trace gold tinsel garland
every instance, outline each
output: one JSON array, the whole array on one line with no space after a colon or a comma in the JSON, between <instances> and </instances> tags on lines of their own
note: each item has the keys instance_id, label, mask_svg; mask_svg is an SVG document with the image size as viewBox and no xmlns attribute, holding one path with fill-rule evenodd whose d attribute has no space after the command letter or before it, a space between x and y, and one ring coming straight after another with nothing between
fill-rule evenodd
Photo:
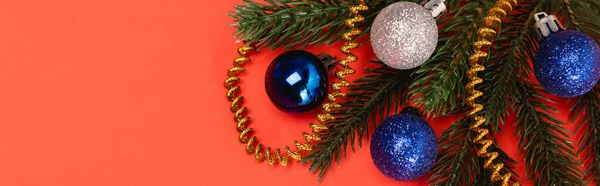
<instances>
[{"instance_id":1,"label":"gold tinsel garland","mask_svg":"<svg viewBox=\"0 0 600 186\"><path fill-rule=\"evenodd\" d=\"M303 132L302 136L305 140L305 144L294 140L296 150L292 151L289 146L285 146L285 153L282 154L278 147L273 153L271 147L263 148L263 144L257 142L257 137L252 135L253 129L247 126L251 118L246 115L247 107L242 107L243 96L236 95L241 89L239 85L240 79L239 74L246 70L242 66L251 61L246 55L255 48L249 46L243 46L238 49L239 57L234 60L234 66L228 70L228 77L223 84L227 90L227 98L231 103L230 110L234 115L234 122L237 123L236 128L239 133L239 141L246 144L245 150L249 154L254 154L256 161L261 162L265 160L271 165L281 164L283 166L289 165L290 159L301 160L303 151L311 151L313 146L313 142L321 140L319 133L327 130L326 123L336 119L330 114L331 108L338 108L342 106L336 102L336 98L346 96L341 92L341 88L349 86L349 82L345 80L345 75L352 74L355 72L352 68L348 66L348 63L357 61L357 57L350 52L350 50L359 46L359 44L353 40L353 37L359 35L362 31L356 27L355 23L364 22L364 17L359 14L359 12L368 10L364 0L359 0L359 5L348 7L354 17L346 19L345 23L351 30L343 34L342 38L348 42L339 49L347 56L342 60L338 64L344 68L340 71L336 71L336 75L339 81L331 84L333 92L328 94L329 102L323 104L323 113L317 114L318 124L311 123L310 126L312 133Z\"/></svg>"},{"instance_id":2,"label":"gold tinsel garland","mask_svg":"<svg viewBox=\"0 0 600 186\"><path fill-rule=\"evenodd\" d=\"M491 178L492 182L501 181L503 186L508 186L512 175L508 173L501 175L500 172L504 167L504 163L493 163L494 159L499 155L498 152L488 152L487 148L494 144L492 140L485 138L489 133L488 129L482 128L481 125L485 123L486 119L478 113L484 108L482 104L476 103L476 99L482 96L483 92L475 89L475 85L482 83L483 79L477 77L477 72L484 71L485 67L478 63L480 58L487 57L488 53L483 51L483 47L489 47L492 45L492 41L497 33L495 29L499 30L503 19L507 17L514 7L518 5L518 0L498 0L495 4L487 13L486 17L483 18L483 25L478 31L477 35L478 39L472 45L474 52L469 59L469 64L471 68L467 71L467 75L470 80L465 87L470 95L467 99L467 103L472 109L467 114L473 121L469 128L478 135L471 142L482 145L478 152L478 156L486 159L483 167L492 171ZM519 182L512 185L518 186Z\"/></svg>"}]
</instances>

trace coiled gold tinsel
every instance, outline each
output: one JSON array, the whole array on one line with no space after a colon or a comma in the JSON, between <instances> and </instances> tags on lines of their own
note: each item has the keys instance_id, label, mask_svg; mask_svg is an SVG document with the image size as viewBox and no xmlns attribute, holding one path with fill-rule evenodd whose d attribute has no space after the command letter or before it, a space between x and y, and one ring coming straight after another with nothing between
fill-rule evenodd
<instances>
[{"instance_id":1,"label":"coiled gold tinsel","mask_svg":"<svg viewBox=\"0 0 600 186\"><path fill-rule=\"evenodd\" d=\"M249 154L254 154L256 161L261 162L265 160L271 165L281 164L283 166L289 165L290 159L301 160L303 151L311 151L313 142L321 140L319 133L323 131L327 130L326 123L335 119L330 113L331 109L340 107L342 106L335 102L336 97L345 96L340 90L343 87L347 87L350 83L344 79L345 75L354 73L353 69L349 67L347 63L357 61L357 57L348 50L358 47L358 43L353 41L352 37L361 33L362 31L355 27L355 23L364 21L364 17L359 14L359 11L363 11L368 9L363 0L359 0L360 4L356 6L350 6L349 9L354 14L353 18L346 19L345 24L352 29L342 36L348 43L341 47L341 51L348 56L346 59L340 61L339 63L344 69L335 73L340 82L332 83L333 92L328 95L329 102L323 104L323 112L317 115L318 124L311 123L310 126L312 133L303 132L302 136L305 140L305 144L294 140L296 150L292 151L290 147L286 145L284 154L278 147L273 153L271 147L264 148L263 144L259 143L257 137L252 135L253 129L246 126L251 119L246 115L247 107L242 107L243 97L237 95L241 88L238 84L240 80L239 74L245 71L243 65L251 61L246 55L255 48L248 46L239 47L238 51L239 57L234 60L234 66L228 70L228 77L224 83L227 90L227 98L231 103L230 110L234 115L234 122L237 123L236 128L239 133L239 141L246 144L246 152Z\"/></svg>"},{"instance_id":2,"label":"coiled gold tinsel","mask_svg":"<svg viewBox=\"0 0 600 186\"><path fill-rule=\"evenodd\" d=\"M478 113L484 108L482 104L476 103L476 99L482 96L483 92L476 90L475 85L482 83L483 79L477 77L477 72L484 71L485 67L478 63L480 58L487 57L488 53L484 51L483 47L489 47L492 45L492 41L497 33L495 29L499 29L503 20L512 10L518 3L518 0L498 0L495 4L487 13L486 17L483 18L483 25L478 31L477 35L478 39L472 45L474 52L469 59L469 64L471 68L467 71L467 75L470 80L465 87L470 95L467 99L467 103L472 109L467 114L473 121L469 128L478 135L473 139L473 143L477 143L482 145L478 152L478 156L485 158L484 168L492 170L491 180L495 182L498 181L502 181L502 186L508 186L512 175L508 173L501 175L500 171L504 168L504 163L496 163L492 162L498 157L498 152L488 152L488 148L493 144L493 141L486 138L489 133L488 129L482 128L481 125L485 123L487 120ZM518 186L519 182L512 185Z\"/></svg>"},{"instance_id":3,"label":"coiled gold tinsel","mask_svg":"<svg viewBox=\"0 0 600 186\"><path fill-rule=\"evenodd\" d=\"M336 75L339 80L340 81L332 83L333 92L328 95L328 98L330 102L323 105L324 114L318 115L319 119L322 117L331 120L336 119L329 114L330 108L338 108L342 106L336 103L336 98L346 96L341 90L342 87L346 87L351 84L345 79L345 75L354 74L355 70L351 68L348 64L352 62L356 62L358 60L356 56L350 52L350 50L358 47L360 45L352 38L358 35L363 31L356 27L356 23L364 22L365 18L359 12L368 10L368 6L366 5L364 0L359 0L359 5L349 7L350 12L355 16L345 20L345 25L349 27L351 30L343 34L342 38L348 42L344 46L340 47L341 52L345 54L346 58L339 61L339 64L343 69L337 72L336 71Z\"/></svg>"}]
</instances>

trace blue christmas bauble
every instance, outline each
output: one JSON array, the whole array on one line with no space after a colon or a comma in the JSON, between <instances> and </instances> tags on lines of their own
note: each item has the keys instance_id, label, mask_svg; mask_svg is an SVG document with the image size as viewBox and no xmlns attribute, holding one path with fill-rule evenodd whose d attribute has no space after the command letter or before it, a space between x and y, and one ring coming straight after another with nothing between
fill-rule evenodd
<instances>
[{"instance_id":1,"label":"blue christmas bauble","mask_svg":"<svg viewBox=\"0 0 600 186\"><path fill-rule=\"evenodd\" d=\"M280 109L287 112L296 113L308 111L317 107L326 97L328 89L328 80L325 66L318 57L313 54L306 51L298 50L293 50L281 54L272 61L267 70L265 77L265 83L266 91L271 101Z\"/></svg>"},{"instance_id":2,"label":"blue christmas bauble","mask_svg":"<svg viewBox=\"0 0 600 186\"><path fill-rule=\"evenodd\" d=\"M540 84L548 92L555 95L566 98L579 96L586 93L594 87L600 77L600 48L593 38L581 32L570 30L565 30L553 33L542 42L533 61L535 69L535 75Z\"/></svg>"},{"instance_id":3,"label":"blue christmas bauble","mask_svg":"<svg viewBox=\"0 0 600 186\"><path fill-rule=\"evenodd\" d=\"M418 116L408 113L402 113L387 118L378 125L375 130L370 145L372 160L379 171L389 178L400 181L408 181L416 179L426 174L432 167L435 162L437 156L438 146L435 133L431 126L423 119Z\"/></svg>"}]
</instances>

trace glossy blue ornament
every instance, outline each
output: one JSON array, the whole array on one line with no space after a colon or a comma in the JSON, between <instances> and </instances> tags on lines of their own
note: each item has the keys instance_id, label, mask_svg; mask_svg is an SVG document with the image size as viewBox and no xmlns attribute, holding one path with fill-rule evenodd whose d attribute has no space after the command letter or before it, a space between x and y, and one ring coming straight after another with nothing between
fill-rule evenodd
<instances>
[{"instance_id":1,"label":"glossy blue ornament","mask_svg":"<svg viewBox=\"0 0 600 186\"><path fill-rule=\"evenodd\" d=\"M298 50L294 50L285 52L276 57L271 63L268 68L265 77L265 83L266 91L270 99L279 109L287 112L296 113L305 112L316 108L326 97L328 89L328 84L327 71L323 62L315 55L306 51Z\"/></svg>"},{"instance_id":2,"label":"glossy blue ornament","mask_svg":"<svg viewBox=\"0 0 600 186\"><path fill-rule=\"evenodd\" d=\"M600 76L600 48L594 39L584 33L572 30L563 30L554 16L549 16L538 19L538 21L547 21L538 27L545 38L539 47L533 62L535 70L535 75L541 86L548 92L558 96L567 98L579 96L585 94L595 86ZM555 28L546 28L550 25ZM546 13L537 13L543 15ZM550 20L549 24L546 19Z\"/></svg>"},{"instance_id":3,"label":"glossy blue ornament","mask_svg":"<svg viewBox=\"0 0 600 186\"><path fill-rule=\"evenodd\" d=\"M433 166L437 157L438 145L435 133L431 126L422 118L414 114L414 108L408 107L410 109L404 109L401 114L395 115L387 118L379 124L376 128L371 141L370 146L372 160L378 170L388 177L400 181L408 181L416 179L426 174Z\"/></svg>"}]
</instances>

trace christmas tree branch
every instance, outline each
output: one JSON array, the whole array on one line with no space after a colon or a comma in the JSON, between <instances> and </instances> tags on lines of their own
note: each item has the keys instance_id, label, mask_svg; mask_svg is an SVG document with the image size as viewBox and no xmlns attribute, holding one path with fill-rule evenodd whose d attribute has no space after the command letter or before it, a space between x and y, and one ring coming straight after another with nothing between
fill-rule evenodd
<instances>
[{"instance_id":1,"label":"christmas tree branch","mask_svg":"<svg viewBox=\"0 0 600 186\"><path fill-rule=\"evenodd\" d=\"M342 104L343 108L339 109L334 112L336 116L337 120L330 124L328 133L322 134L322 142L315 146L315 150L310 153L303 161L310 164L310 171L315 172L319 171L319 181L323 178L327 171L331 169L331 164L335 162L339 165L342 157L345 157L348 144L354 152L354 143L357 141L360 148L364 139L369 139L369 126L375 126L378 118L382 119L388 116L389 112L397 113L399 105L403 105L408 97L408 87L415 76L410 76L410 72L394 70L387 67L383 66L370 72L370 74L356 81L348 93L349 101ZM447 26L439 33L445 33L452 32L459 33L472 26L475 18L468 16L476 16L479 9L480 2L473 2L459 8L453 8L452 17L441 23ZM464 38L468 35L455 36L458 34L444 34L440 38L437 46L444 45L444 47L439 47L432 59L440 59L446 57L454 51L453 43L461 41L460 37ZM461 73L454 75L453 79L461 89L462 88ZM448 2L450 6L458 6L459 1ZM445 92L453 92L453 87L446 87ZM471 28L473 34L476 28ZM450 96L453 100L456 96ZM464 59L468 58L465 54ZM466 65L463 70L466 71ZM399 75L398 72L404 72Z\"/></svg>"},{"instance_id":2,"label":"christmas tree branch","mask_svg":"<svg viewBox=\"0 0 600 186\"><path fill-rule=\"evenodd\" d=\"M376 125L377 117L386 118L390 112L397 113L398 107L404 104L407 98L408 86L412 80L410 75L411 71L402 71L390 68L384 65L380 62L376 62L382 66L367 71L368 75L355 81L351 86L348 94L349 100L341 103L342 107L331 113L336 116L336 120L328 124L329 130L321 135L322 141L314 146L315 150L312 151L301 161L310 164L310 172L319 172L319 181L324 177L327 171L331 170L331 166L335 161L339 166L343 156L345 160L349 144L354 153L354 144L357 140L359 147L362 147L362 139L369 139L369 127Z\"/></svg>"},{"instance_id":3,"label":"christmas tree branch","mask_svg":"<svg viewBox=\"0 0 600 186\"><path fill-rule=\"evenodd\" d=\"M470 140L473 136L469 132L469 120L465 118L452 124L448 129L444 130L438 140L440 149L438 159L431 172L433 174L428 181L434 183L433 185L469 185L473 182L475 177L471 173L480 173L480 166L477 165L477 154L470 144Z\"/></svg>"},{"instance_id":4,"label":"christmas tree branch","mask_svg":"<svg viewBox=\"0 0 600 186\"><path fill-rule=\"evenodd\" d=\"M236 20L233 25L236 29L234 36L247 44L258 46L259 49L267 47L273 49L283 47L284 49L301 48L311 45L330 44L341 40L341 35L351 29L345 26L344 21L351 14L347 7L358 3L352 0L268 0L264 3L251 0L244 0L244 3L235 7L236 11L228 14ZM379 11L386 6L399 0L383 0L379 1L367 1L370 10L364 16L368 19L362 25L366 27L359 38L368 34L370 30L370 25ZM417 3L420 0L410 0Z\"/></svg>"},{"instance_id":5,"label":"christmas tree branch","mask_svg":"<svg viewBox=\"0 0 600 186\"><path fill-rule=\"evenodd\" d=\"M469 133L469 124L471 123L468 117L466 117L454 123L443 132L439 139L439 143L440 150L436 164L431 172L433 174L428 181L435 185L443 186L466 185L493 185L490 182L490 172L483 169L484 159L477 156L476 149L472 148L470 140L474 138L473 133ZM514 174L512 167L516 162L495 145L489 147L489 149L499 153L497 160L505 163L508 169L503 169L502 175L507 170Z\"/></svg>"},{"instance_id":6,"label":"christmas tree branch","mask_svg":"<svg viewBox=\"0 0 600 186\"><path fill-rule=\"evenodd\" d=\"M525 162L527 169L527 176L528 180L534 180L535 185L585 185L582 180L582 173L579 169L580 164L577 160L577 155L572 149L574 148L567 139L569 131L560 125L565 124L553 116L557 110L546 103L553 102L539 93L544 91L538 86L521 80L519 90L521 102L517 111L517 133L520 137L519 147L525 150Z\"/></svg>"},{"instance_id":7,"label":"christmas tree branch","mask_svg":"<svg viewBox=\"0 0 600 186\"><path fill-rule=\"evenodd\" d=\"M492 185L489 178L491 173L483 168L484 159L477 156L476 148L472 148L470 140L474 138L473 134L469 132L469 126L470 122L466 118L455 123L443 132L439 140L441 152L438 161L434 167L430 181L433 181L433 185ZM507 113L508 106L506 102L507 86L511 86L511 84L506 84L509 79L510 73L515 67L501 62L496 57L492 57L492 62L488 62L489 59L484 59L483 63L490 66L485 73L486 79L483 86L486 92L480 101L491 107L491 112L487 106L483 113L489 118L492 114L492 125L487 124L485 127L492 131L498 130L498 122L504 113ZM507 155L499 148L495 144L489 148L500 154L495 161L504 163L507 168L502 170L501 174L509 173L515 174L513 166L516 162ZM503 32L508 32L515 34L519 29L509 25ZM499 42L504 45L511 44L520 44L520 42L510 43L511 39L502 38L498 39L505 42ZM519 11L525 11L522 7L518 7ZM511 22L516 22L520 20L515 20L511 17ZM467 60L468 55L466 55L463 60ZM502 50L492 49L496 52ZM467 52L471 48L465 48ZM511 177L513 182L515 177Z\"/></svg>"},{"instance_id":8,"label":"christmas tree branch","mask_svg":"<svg viewBox=\"0 0 600 186\"><path fill-rule=\"evenodd\" d=\"M458 7L450 8L450 15L439 23L439 25L444 25L439 31L440 35L436 51L430 59L416 71L419 76L411 86L411 90L412 100L417 106L426 111L428 116L439 116L446 115L464 106L463 102L465 94L463 79L468 68L467 62L471 52L471 45L478 28L474 26L483 16L482 12L490 8L494 4L491 2L472 1L459 8Z\"/></svg>"},{"instance_id":9,"label":"christmas tree branch","mask_svg":"<svg viewBox=\"0 0 600 186\"><path fill-rule=\"evenodd\" d=\"M596 85L591 91L577 98L575 103L571 109L570 121L577 125L575 132L576 133L584 126L583 136L578 141L579 148L577 152L585 163L589 163L585 170L584 180L588 183L593 182L597 185L600 185L600 152L600 124L600 97L600 85ZM592 37L600 44L600 21L598 18L600 15L600 2L591 0L570 1L566 0L557 3L567 11L563 11L562 16L566 17L566 27L584 32Z\"/></svg>"},{"instance_id":10,"label":"christmas tree branch","mask_svg":"<svg viewBox=\"0 0 600 186\"><path fill-rule=\"evenodd\" d=\"M500 124L505 122L503 118L509 115L509 109L514 109L518 100L516 100L515 93L519 77L513 72L522 67L513 62L519 60L527 60L519 58L526 56L520 55L527 50L534 50L533 46L526 45L525 41L532 38L528 37L532 32L531 26L534 22L533 15L540 10L542 4L534 5L532 3L522 2L514 11L513 15L503 24L503 28L495 42L496 44L492 50L489 60L483 60L486 66L486 70L483 75L485 79L482 89L487 93L483 95L482 102L487 103L483 111L484 115L488 120L493 135L500 130Z\"/></svg>"},{"instance_id":11,"label":"christmas tree branch","mask_svg":"<svg viewBox=\"0 0 600 186\"><path fill-rule=\"evenodd\" d=\"M578 142L579 146L578 152L581 156L583 162L588 162L589 166L585 170L585 179L588 183L594 181L595 185L600 185L600 152L600 127L600 84L597 84L596 87L586 94L577 98L575 103L571 110L570 120L577 125L576 130L577 131L584 127L584 133Z\"/></svg>"},{"instance_id":12,"label":"christmas tree branch","mask_svg":"<svg viewBox=\"0 0 600 186\"><path fill-rule=\"evenodd\" d=\"M259 48L268 47L273 49L281 47L289 48L299 46L304 46L317 43L333 43L341 38L333 34L345 33L344 20L349 13L347 4L344 4L340 1L328 1L324 2L318 1L269 0L264 3L256 2L249 0L244 0L243 4L234 7L236 11L228 14L235 19L234 25L236 29L234 36L247 43L247 44L259 46Z\"/></svg>"},{"instance_id":13,"label":"christmas tree branch","mask_svg":"<svg viewBox=\"0 0 600 186\"><path fill-rule=\"evenodd\" d=\"M600 184L600 154L597 153L600 149L600 134L598 131L600 128L600 111L598 108L600 104L600 100L598 97L600 93L600 88L596 87L586 94L577 98L575 103L571 109L571 114L569 120L577 125L575 133L585 126L582 137L578 141L579 148L577 153L583 157L582 161L591 164L585 169L584 178L588 183L594 181L597 185ZM587 34L600 43L600 21L599 17L600 1L592 0L561 0L559 1L546 1L546 11L550 11L557 16L566 20L564 25L569 29L578 30Z\"/></svg>"},{"instance_id":14,"label":"christmas tree branch","mask_svg":"<svg viewBox=\"0 0 600 186\"><path fill-rule=\"evenodd\" d=\"M600 16L600 1L594 0L562 0L560 1L555 1L555 7L560 7L552 9L558 13L557 16L566 18L566 22L565 26L568 28L578 30L583 32L595 38L597 42L600 42L600 19L597 18Z\"/></svg>"},{"instance_id":15,"label":"christmas tree branch","mask_svg":"<svg viewBox=\"0 0 600 186\"><path fill-rule=\"evenodd\" d=\"M516 133L520 136L519 148L523 149L525 156L525 162L528 180L534 180L535 185L585 185L582 180L582 173L577 167L581 165L577 160L577 156L573 149L571 142L567 141L569 131L562 126L564 123L555 117L557 110L548 104L554 102L541 94L544 90L540 86L529 82L530 76L533 72L529 64L533 58L538 47L539 43L538 39L533 35L533 31L529 31L523 38L521 46L523 47L514 59L506 62L513 63L516 67L511 78L517 80L515 88L510 97L517 107ZM548 2L543 2L537 5L542 9L549 7ZM532 14L530 14L528 20L531 20ZM522 27L527 27L531 25L522 25Z\"/></svg>"}]
</instances>

